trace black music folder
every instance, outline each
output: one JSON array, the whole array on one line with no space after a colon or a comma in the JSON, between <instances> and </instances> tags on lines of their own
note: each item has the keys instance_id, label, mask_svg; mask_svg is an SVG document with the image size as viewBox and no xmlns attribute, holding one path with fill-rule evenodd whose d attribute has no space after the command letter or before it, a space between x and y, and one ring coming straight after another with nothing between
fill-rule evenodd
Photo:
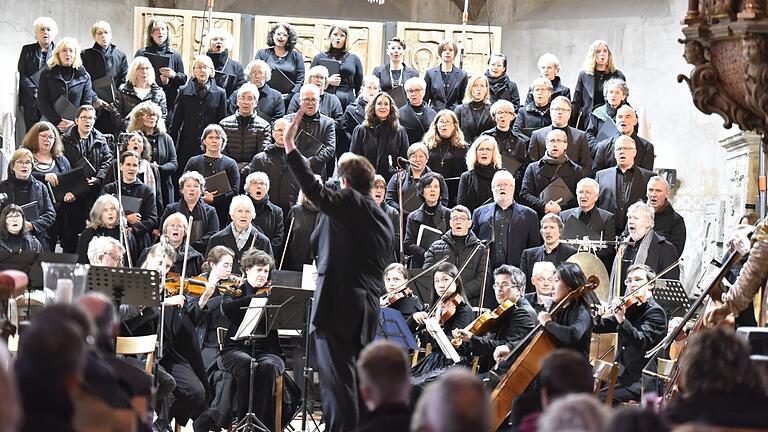
<instances>
[{"instance_id":1,"label":"black music folder","mask_svg":"<svg viewBox=\"0 0 768 432\"><path fill-rule=\"evenodd\" d=\"M130 196L123 194L121 194L120 200L122 208L123 208L124 214L140 213L141 206L143 199ZM117 199L117 195L112 195L116 197Z\"/></svg>"},{"instance_id":2,"label":"black music folder","mask_svg":"<svg viewBox=\"0 0 768 432\"><path fill-rule=\"evenodd\" d=\"M224 89L227 94L232 93L236 78L234 75L226 73L222 71L216 70L214 78L218 87Z\"/></svg>"},{"instance_id":3,"label":"black music folder","mask_svg":"<svg viewBox=\"0 0 768 432\"><path fill-rule=\"evenodd\" d=\"M407 104L408 100L403 86L396 86L385 92L390 95L398 108L401 108Z\"/></svg>"},{"instance_id":4,"label":"black music folder","mask_svg":"<svg viewBox=\"0 0 768 432\"><path fill-rule=\"evenodd\" d=\"M115 98L115 85L114 80L112 76L107 75L103 77L96 79L92 81L92 86L98 97L103 100L110 103L114 102Z\"/></svg>"},{"instance_id":5,"label":"black music folder","mask_svg":"<svg viewBox=\"0 0 768 432\"><path fill-rule=\"evenodd\" d=\"M150 62L155 72L156 81L160 84L160 69L166 67L170 68L170 56L160 55L152 53L146 52L145 51L144 55Z\"/></svg>"},{"instance_id":6,"label":"black music folder","mask_svg":"<svg viewBox=\"0 0 768 432\"><path fill-rule=\"evenodd\" d=\"M319 60L320 65L326 67L328 71L329 77L336 74L340 74L341 62L337 60L324 58Z\"/></svg>"},{"instance_id":7,"label":"black music folder","mask_svg":"<svg viewBox=\"0 0 768 432\"><path fill-rule=\"evenodd\" d=\"M97 173L96 169L90 161L83 155L80 160L74 164L74 168L81 168L86 178L90 178L94 177Z\"/></svg>"},{"instance_id":8,"label":"black music folder","mask_svg":"<svg viewBox=\"0 0 768 432\"><path fill-rule=\"evenodd\" d=\"M403 193L403 201L402 205L405 212L410 213L416 210L421 206L422 202L420 198L415 189L411 189L409 193Z\"/></svg>"},{"instance_id":9,"label":"black music folder","mask_svg":"<svg viewBox=\"0 0 768 432\"><path fill-rule=\"evenodd\" d=\"M40 217L39 211L37 207L37 201L33 201L20 206L24 214L25 219L28 223L36 220Z\"/></svg>"},{"instance_id":10,"label":"black music folder","mask_svg":"<svg viewBox=\"0 0 768 432\"><path fill-rule=\"evenodd\" d=\"M515 158L509 157L502 154L502 167L509 172L515 175L520 168L521 168L523 164Z\"/></svg>"},{"instance_id":11,"label":"black music folder","mask_svg":"<svg viewBox=\"0 0 768 432\"><path fill-rule=\"evenodd\" d=\"M77 108L62 94L54 103L54 109L59 116L63 119L74 121L77 115Z\"/></svg>"},{"instance_id":12,"label":"black music folder","mask_svg":"<svg viewBox=\"0 0 768 432\"><path fill-rule=\"evenodd\" d=\"M596 138L598 142L600 142L614 136L619 133L617 126L613 120L609 118L608 120L604 121L598 132L598 134Z\"/></svg>"},{"instance_id":13,"label":"black music folder","mask_svg":"<svg viewBox=\"0 0 768 432\"><path fill-rule=\"evenodd\" d=\"M301 154L306 157L311 157L317 155L326 144L303 129L301 129L297 137L297 147Z\"/></svg>"},{"instance_id":14,"label":"black music folder","mask_svg":"<svg viewBox=\"0 0 768 432\"><path fill-rule=\"evenodd\" d=\"M84 170L81 166L64 173L58 174L58 185L52 188L53 195L55 202L64 202L64 197L66 193L70 192L77 197L81 197L87 194L90 191L86 178Z\"/></svg>"},{"instance_id":15,"label":"black music folder","mask_svg":"<svg viewBox=\"0 0 768 432\"><path fill-rule=\"evenodd\" d=\"M268 82L269 86L283 94L289 93L294 89L295 83L290 79L279 69L273 67L271 78Z\"/></svg>"},{"instance_id":16,"label":"black music folder","mask_svg":"<svg viewBox=\"0 0 768 432\"><path fill-rule=\"evenodd\" d=\"M442 232L434 228L424 224L422 224L419 229L417 237L417 245L425 249L429 249L430 245L442 237Z\"/></svg>"},{"instance_id":17,"label":"black music folder","mask_svg":"<svg viewBox=\"0 0 768 432\"><path fill-rule=\"evenodd\" d=\"M574 195L562 179L559 177L551 183L539 194L539 198L547 202L554 201L563 204L567 203L573 199Z\"/></svg>"},{"instance_id":18,"label":"black music folder","mask_svg":"<svg viewBox=\"0 0 768 432\"><path fill-rule=\"evenodd\" d=\"M213 193L215 192L218 195L222 195L232 190L231 185L227 175L225 171L221 171L210 176L205 178L206 182L205 187L206 191Z\"/></svg>"},{"instance_id":19,"label":"black music folder","mask_svg":"<svg viewBox=\"0 0 768 432\"><path fill-rule=\"evenodd\" d=\"M576 239L580 239L587 237L592 240L600 240L600 234L591 229L591 228L576 217L571 217L564 223L563 238L571 240ZM607 241L612 239L603 239Z\"/></svg>"}]
</instances>

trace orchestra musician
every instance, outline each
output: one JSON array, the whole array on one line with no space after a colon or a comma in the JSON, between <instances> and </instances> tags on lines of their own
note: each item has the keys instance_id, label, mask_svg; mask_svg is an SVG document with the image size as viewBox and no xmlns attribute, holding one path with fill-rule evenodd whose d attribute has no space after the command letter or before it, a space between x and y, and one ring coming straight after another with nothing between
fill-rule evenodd
<instances>
[{"instance_id":1,"label":"orchestra musician","mask_svg":"<svg viewBox=\"0 0 768 432\"><path fill-rule=\"evenodd\" d=\"M629 298L625 301L617 297L610 308L610 315L597 318L593 329L594 333L618 333L618 349L615 361L621 365L620 371L613 395L614 402L639 401L643 387L647 391L652 390L650 381L643 376L642 371L647 362L645 353L659 343L666 336L667 318L665 311L654 300L649 282L656 277L656 273L649 267L643 264L635 264L628 268L625 282ZM607 392L607 386L601 392L601 398L605 399ZM651 362L651 370L655 371L655 362Z\"/></svg>"},{"instance_id":2,"label":"orchestra musician","mask_svg":"<svg viewBox=\"0 0 768 432\"><path fill-rule=\"evenodd\" d=\"M551 261L542 261L534 263L530 283L536 288L534 292L525 293L525 298L535 311L537 316L539 312L548 310L552 303L552 297L554 289L553 283L556 271L556 267Z\"/></svg>"},{"instance_id":3,"label":"orchestra musician","mask_svg":"<svg viewBox=\"0 0 768 432\"><path fill-rule=\"evenodd\" d=\"M390 307L397 310L402 314L404 319L408 320L414 313L422 311L424 308L420 299L414 295L409 288L401 293L386 297L382 295L380 302L381 307ZM403 288L403 284L410 278L407 269L401 263L391 263L384 271L384 283L387 294Z\"/></svg>"}]
</instances>

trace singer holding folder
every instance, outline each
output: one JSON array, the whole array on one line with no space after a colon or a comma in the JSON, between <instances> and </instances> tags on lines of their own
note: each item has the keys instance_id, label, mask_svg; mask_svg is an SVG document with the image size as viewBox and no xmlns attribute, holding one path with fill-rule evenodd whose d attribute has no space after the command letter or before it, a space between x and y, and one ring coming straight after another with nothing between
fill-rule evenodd
<instances>
[{"instance_id":1,"label":"singer holding folder","mask_svg":"<svg viewBox=\"0 0 768 432\"><path fill-rule=\"evenodd\" d=\"M359 416L357 375L355 361L362 347L373 340L378 323L379 309L379 295L384 289L383 272L390 258L393 242L391 222L369 194L374 178L374 169L364 157L352 156L344 159L338 167L341 189L337 191L328 188L315 178L306 159L297 151L294 139L304 114L303 108L297 113L285 134L285 147L288 165L304 193L323 212L314 235L318 275L311 320L315 331L316 354L320 377L323 410L326 420L326 432L355 430Z\"/></svg>"}]
</instances>

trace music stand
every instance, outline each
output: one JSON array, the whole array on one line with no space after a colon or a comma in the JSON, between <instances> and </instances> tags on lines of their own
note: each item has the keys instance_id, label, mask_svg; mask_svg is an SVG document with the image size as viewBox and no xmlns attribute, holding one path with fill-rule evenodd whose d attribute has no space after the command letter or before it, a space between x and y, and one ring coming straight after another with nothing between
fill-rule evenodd
<instances>
[{"instance_id":1,"label":"music stand","mask_svg":"<svg viewBox=\"0 0 768 432\"><path fill-rule=\"evenodd\" d=\"M159 292L160 276L157 271L137 268L95 267L91 267L86 282L86 291L98 291L112 298L118 308L122 304L141 306L159 307L161 303Z\"/></svg>"},{"instance_id":2,"label":"music stand","mask_svg":"<svg viewBox=\"0 0 768 432\"><path fill-rule=\"evenodd\" d=\"M683 316L687 310L691 308L691 302L683 285L678 280L658 279L655 283L653 291L653 296L659 304L664 309L667 314L668 318L679 316Z\"/></svg>"},{"instance_id":3,"label":"music stand","mask_svg":"<svg viewBox=\"0 0 768 432\"><path fill-rule=\"evenodd\" d=\"M374 340L385 339L395 343L410 351L414 350L418 348L415 340L402 315L398 310L389 307L380 309L379 318L376 335Z\"/></svg>"},{"instance_id":4,"label":"music stand","mask_svg":"<svg viewBox=\"0 0 768 432\"><path fill-rule=\"evenodd\" d=\"M24 252L20 253L0 252L0 270L12 269L21 271L27 273L29 279L28 290L41 290L44 286L43 273L41 265L42 262L69 264L76 264L78 260L78 255L72 254L46 252L40 253Z\"/></svg>"}]
</instances>

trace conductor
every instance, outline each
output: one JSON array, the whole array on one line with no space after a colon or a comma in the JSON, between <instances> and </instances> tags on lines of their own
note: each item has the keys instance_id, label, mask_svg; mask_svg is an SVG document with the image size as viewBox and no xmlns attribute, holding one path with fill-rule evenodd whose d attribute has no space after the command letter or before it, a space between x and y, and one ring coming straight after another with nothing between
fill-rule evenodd
<instances>
[{"instance_id":1,"label":"conductor","mask_svg":"<svg viewBox=\"0 0 768 432\"><path fill-rule=\"evenodd\" d=\"M356 428L359 416L357 375L355 362L361 349L374 339L379 311L379 294L384 290L383 275L393 243L392 227L388 217L376 204L370 194L375 172L373 166L363 157L346 154L339 160L338 169L341 189L337 191L325 187L315 178L307 160L297 150L294 140L304 112L300 109L285 133L285 148L288 166L305 194L321 211L321 217L312 238L312 248L317 264L317 284L314 296L311 322L315 335L316 356L319 372L323 411L326 419L326 431L348 431Z\"/></svg>"}]
</instances>

